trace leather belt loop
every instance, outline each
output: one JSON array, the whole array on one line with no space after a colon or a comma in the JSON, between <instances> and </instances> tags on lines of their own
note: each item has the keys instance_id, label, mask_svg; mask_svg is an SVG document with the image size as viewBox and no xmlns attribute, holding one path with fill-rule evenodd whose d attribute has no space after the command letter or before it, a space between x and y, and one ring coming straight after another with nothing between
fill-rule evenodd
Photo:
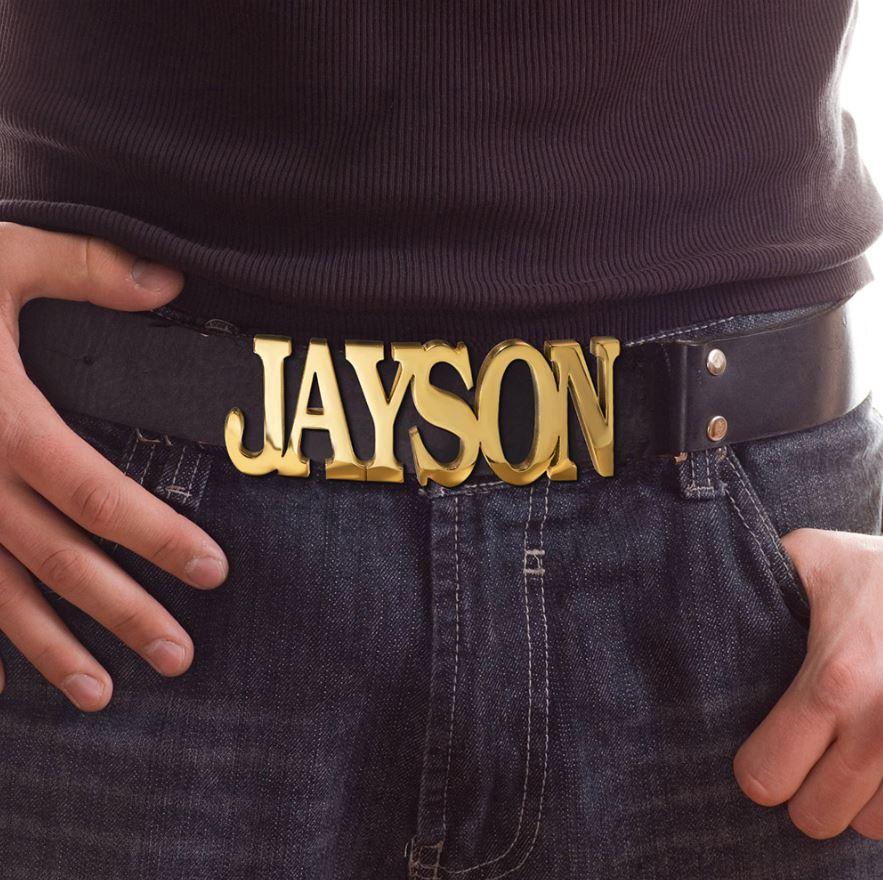
<instances>
[{"instance_id":1,"label":"leather belt loop","mask_svg":"<svg viewBox=\"0 0 883 880\"><path fill-rule=\"evenodd\" d=\"M853 307L849 301L774 326L717 338L675 339L672 343L671 361L678 366L674 386L680 390L674 413L675 445L678 451L696 451L801 430L840 416L860 403L870 391L869 377L860 375ZM711 355L717 365L708 363Z\"/></svg>"}]
</instances>

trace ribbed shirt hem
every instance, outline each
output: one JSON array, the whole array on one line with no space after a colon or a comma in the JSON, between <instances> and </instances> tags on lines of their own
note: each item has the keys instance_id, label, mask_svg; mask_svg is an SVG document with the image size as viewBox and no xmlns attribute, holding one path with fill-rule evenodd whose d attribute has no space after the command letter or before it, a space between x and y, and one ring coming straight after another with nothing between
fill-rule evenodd
<instances>
[{"instance_id":1,"label":"ribbed shirt hem","mask_svg":"<svg viewBox=\"0 0 883 880\"><path fill-rule=\"evenodd\" d=\"M169 305L201 322L214 318L228 322L244 333L263 332L284 334L302 342L317 336L338 343L345 339L367 339L422 342L434 339L465 342L484 351L506 338L519 338L538 346L550 339L573 339L586 343L591 336L607 335L628 341L673 329L740 315L815 305L851 296L874 278L865 255L838 266L808 276L765 279L577 307L557 309L489 311L441 310L332 310L266 301L208 279L189 275L182 294Z\"/></svg>"},{"instance_id":2,"label":"ribbed shirt hem","mask_svg":"<svg viewBox=\"0 0 883 880\"><path fill-rule=\"evenodd\" d=\"M236 271L206 248L132 217L88 205L0 199L1 219L60 231L75 230L104 237L140 255L183 270L186 278L184 290L169 306L199 323L213 318L226 321L245 333L262 332L285 334L302 341L316 336L340 343L344 339L374 339L396 341L459 340L485 349L504 339L517 338L539 345L546 339L575 339L586 342L591 336L608 335L627 341L658 332L737 315L814 305L850 296L875 278L865 253L815 273L743 280L639 296L622 296L566 306L540 305L533 307L472 310L458 306L431 308L324 307L294 299L276 300L265 291L243 289ZM524 302L524 290L514 300ZM370 299L382 304L382 296Z\"/></svg>"}]
</instances>

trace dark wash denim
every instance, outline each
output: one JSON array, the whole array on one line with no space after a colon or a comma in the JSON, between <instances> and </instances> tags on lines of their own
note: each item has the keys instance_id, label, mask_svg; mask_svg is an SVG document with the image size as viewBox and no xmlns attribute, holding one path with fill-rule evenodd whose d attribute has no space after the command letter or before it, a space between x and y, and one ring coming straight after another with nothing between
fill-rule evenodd
<instances>
[{"instance_id":1,"label":"dark wash denim","mask_svg":"<svg viewBox=\"0 0 883 880\"><path fill-rule=\"evenodd\" d=\"M197 645L194 666L180 678L164 679L112 635L41 584L61 616L112 674L116 686L110 706L97 714L81 713L37 674L4 637L0 639L9 685L0 699L0 877L4 880L251 880L347 878L446 880L605 878L612 880L853 880L883 877L883 845L849 830L829 841L812 840L793 827L785 806L761 807L744 796L732 776L732 757L795 676L806 650L806 595L779 537L800 525L880 535L883 486L883 421L869 398L847 415L815 428L686 456L638 460L607 479L584 467L579 480L519 487L477 477L457 488L381 485L239 474L223 451L67 412L67 422L130 477L200 525L224 547L232 564L228 581L214 592L193 590L121 546L94 539L181 621ZM800 309L695 325L689 335L718 334L784 319Z\"/></svg>"}]
</instances>

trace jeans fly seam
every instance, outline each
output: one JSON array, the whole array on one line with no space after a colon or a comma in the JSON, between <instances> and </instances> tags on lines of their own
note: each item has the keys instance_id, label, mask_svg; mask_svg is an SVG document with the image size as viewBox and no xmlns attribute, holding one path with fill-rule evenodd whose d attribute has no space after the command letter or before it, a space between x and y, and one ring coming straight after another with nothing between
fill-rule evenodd
<instances>
[{"instance_id":1,"label":"jeans fly seam","mask_svg":"<svg viewBox=\"0 0 883 880\"><path fill-rule=\"evenodd\" d=\"M544 737L543 766L536 821L530 844L520 861L512 867L500 873L491 875L487 880L499 880L518 871L525 865L535 846L542 826L545 792L547 779L549 744L549 711L550 705L548 633L548 625L545 604L545 587L544 582L545 568L541 567L539 574L541 618L543 625L544 670ZM544 496L544 512L540 523L539 536L540 550L544 555L543 532L548 513L549 488L551 481L547 478Z\"/></svg>"},{"instance_id":2,"label":"jeans fly seam","mask_svg":"<svg viewBox=\"0 0 883 880\"><path fill-rule=\"evenodd\" d=\"M540 589L541 615L543 626L544 670L544 736L543 767L536 823L530 845L520 863L506 873L511 873L519 869L525 864L535 845L542 825L548 769L549 745L550 680L549 669L549 646L548 623L545 604L545 566L540 574ZM541 549L545 553L543 533L549 510L549 492L551 481L547 478L544 496L544 513L540 525L539 541ZM505 875L501 873L498 878Z\"/></svg>"},{"instance_id":3,"label":"jeans fly seam","mask_svg":"<svg viewBox=\"0 0 883 880\"><path fill-rule=\"evenodd\" d=\"M542 824L548 767L549 743L550 682L549 677L549 649L548 624L545 603L545 565L539 573L541 612L543 628L544 670L544 734L543 767L538 806L537 819L530 845L519 863L509 870L488 879L495 880L519 870L526 862L533 850L539 835ZM551 481L547 478L544 496L544 512L540 523L539 540L541 551L545 555L544 538L544 529L549 510L549 490Z\"/></svg>"},{"instance_id":4,"label":"jeans fly seam","mask_svg":"<svg viewBox=\"0 0 883 880\"><path fill-rule=\"evenodd\" d=\"M532 514L532 506L535 484L530 484L528 510L524 528L522 569L523 591L526 626L528 655L527 676L527 692L528 698L525 767L525 776L522 793L522 799L518 822L512 840L504 851L495 857L468 867L459 869L443 868L444 873L448 875L460 875L469 873L499 861L511 851L520 837L523 821L525 801L529 777L530 759L530 744L532 704L532 643L530 629L530 619L527 572L528 535Z\"/></svg>"},{"instance_id":5,"label":"jeans fly seam","mask_svg":"<svg viewBox=\"0 0 883 880\"><path fill-rule=\"evenodd\" d=\"M527 688L528 704L525 753L525 771L518 822L511 841L505 850L495 857L465 868L455 869L439 866L438 870L447 876L461 876L500 862L513 850L521 839L527 803L530 776L533 686L533 648L530 623L529 575L538 577L540 584L544 633L544 686L546 706L546 716L544 722L545 743L543 761L543 773L537 821L531 844L522 859L516 866L489 876L486 880L496 880L520 869L526 861L535 844L542 820L546 772L548 757L548 703L549 697L548 674L548 636L545 611L544 592L544 580L545 568L540 561L544 555L543 534L549 508L548 503L550 481L547 476L544 500L544 510L539 527L539 548L528 549L528 537L533 514L533 498L536 484L530 485L528 512L524 528L522 574L528 657L528 677ZM539 561L536 567L529 567L527 561L531 555Z\"/></svg>"},{"instance_id":6,"label":"jeans fly seam","mask_svg":"<svg viewBox=\"0 0 883 880\"><path fill-rule=\"evenodd\" d=\"M458 683L460 642L459 624L460 612L460 576L459 547L459 498L454 496L454 549L455 625L454 665L448 731L447 757L442 810L442 835L444 840L447 832L447 807L451 765L454 724Z\"/></svg>"}]
</instances>

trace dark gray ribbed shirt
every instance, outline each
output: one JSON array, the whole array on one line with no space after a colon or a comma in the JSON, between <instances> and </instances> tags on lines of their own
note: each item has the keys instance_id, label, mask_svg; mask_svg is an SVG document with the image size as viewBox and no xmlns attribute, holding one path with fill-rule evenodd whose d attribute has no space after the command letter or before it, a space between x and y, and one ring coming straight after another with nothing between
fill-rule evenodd
<instances>
[{"instance_id":1,"label":"dark gray ribbed shirt","mask_svg":"<svg viewBox=\"0 0 883 880\"><path fill-rule=\"evenodd\" d=\"M855 291L871 278L864 251L883 229L883 203L857 153L853 120L839 105L839 78L855 15L855 0L507 0L448 3L413 0L210 2L206 0L0 0L0 218L53 229L94 233L188 273L179 306L253 327L287 327L313 335L425 338L563 337L609 332L624 338L685 322L822 301Z\"/></svg>"}]
</instances>

